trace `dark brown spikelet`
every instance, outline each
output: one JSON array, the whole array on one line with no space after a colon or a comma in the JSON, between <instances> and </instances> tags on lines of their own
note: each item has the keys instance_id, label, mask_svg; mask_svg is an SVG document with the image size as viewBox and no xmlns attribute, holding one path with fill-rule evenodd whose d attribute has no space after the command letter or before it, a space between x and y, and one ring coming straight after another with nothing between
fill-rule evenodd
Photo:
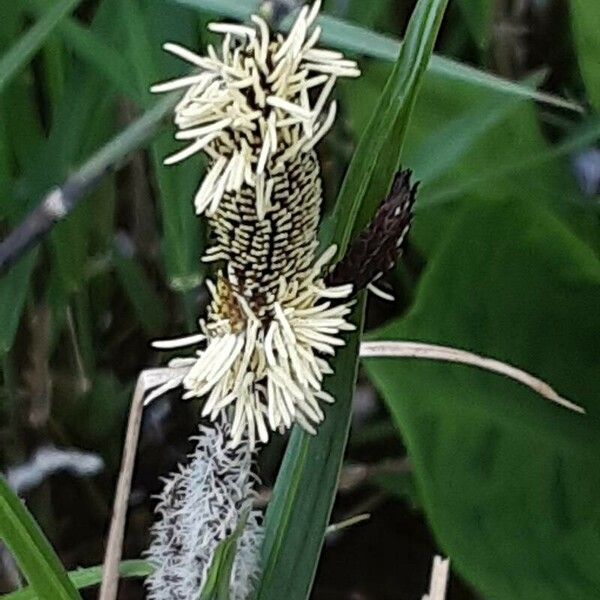
<instances>
[{"instance_id":1,"label":"dark brown spikelet","mask_svg":"<svg viewBox=\"0 0 600 600\"><path fill-rule=\"evenodd\" d=\"M401 254L405 240L411 224L412 210L416 196L418 183L411 185L412 170L406 169L396 174L390 193L381 204L371 223L350 245L345 255L334 267L326 277L326 285L333 286L352 284L355 292L360 291L394 266Z\"/></svg>"}]
</instances>

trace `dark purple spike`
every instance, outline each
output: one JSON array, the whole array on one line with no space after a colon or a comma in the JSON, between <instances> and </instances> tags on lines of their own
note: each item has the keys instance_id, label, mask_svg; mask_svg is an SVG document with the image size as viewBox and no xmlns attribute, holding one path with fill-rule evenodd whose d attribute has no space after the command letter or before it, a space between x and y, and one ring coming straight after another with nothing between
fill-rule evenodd
<instances>
[{"instance_id":1,"label":"dark purple spike","mask_svg":"<svg viewBox=\"0 0 600 600\"><path fill-rule=\"evenodd\" d=\"M325 281L327 286L334 286L352 284L355 292L364 289L367 285L392 268L400 256L411 223L412 211L418 186L418 182L411 186L410 179L413 171L407 169L397 173L388 196L384 199L371 223L350 245L344 257L337 263L326 277Z\"/></svg>"}]
</instances>

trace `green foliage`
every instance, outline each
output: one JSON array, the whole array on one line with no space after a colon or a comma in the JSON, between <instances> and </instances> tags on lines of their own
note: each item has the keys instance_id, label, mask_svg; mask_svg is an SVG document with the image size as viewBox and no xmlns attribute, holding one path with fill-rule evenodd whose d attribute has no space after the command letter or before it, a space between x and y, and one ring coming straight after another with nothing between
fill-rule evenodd
<instances>
[{"instance_id":1,"label":"green foliage","mask_svg":"<svg viewBox=\"0 0 600 600\"><path fill-rule=\"evenodd\" d=\"M597 442L600 431L597 337L600 320L600 264L597 257L553 216L523 199L487 204L470 201L431 260L419 286L416 300L408 315L377 332L379 338L429 341L468 349L518 365L550 381L562 394L586 407L588 414L582 417L551 404L511 381L468 367L371 359L365 366L385 398L409 450L426 513L444 551L453 558L454 564L487 598L576 599L595 598L600 585L597 564L600 515L597 502L600 487Z\"/></svg>"},{"instance_id":2,"label":"green foliage","mask_svg":"<svg viewBox=\"0 0 600 600\"><path fill-rule=\"evenodd\" d=\"M463 16L475 41L481 48L485 48L489 41L492 18L494 5L492 0L458 0L458 6Z\"/></svg>"},{"instance_id":3,"label":"green foliage","mask_svg":"<svg viewBox=\"0 0 600 600\"><path fill-rule=\"evenodd\" d=\"M332 47L394 63L402 45L391 37L379 34L373 31L325 14L319 17L318 23L322 28L321 42ZM499 91L508 95L534 99L553 105L575 110L580 110L579 106L562 98L539 92L517 83L502 79L484 71L476 69L446 58L434 55L429 64L431 72L446 79L457 82L470 83L491 91ZM256 0L229 0L225 2L218 0L168 0L186 6L214 11L226 17L238 19L247 19L255 11L258 4ZM291 18L287 20L288 27L291 23ZM282 23L285 30L286 23Z\"/></svg>"},{"instance_id":4,"label":"green foliage","mask_svg":"<svg viewBox=\"0 0 600 600\"><path fill-rule=\"evenodd\" d=\"M567 63L556 87L569 100L537 89L541 75L512 82L491 74L492 4L489 0L459 0L450 16L462 19L457 32L450 20L429 60L446 1L420 1L402 45L404 15L397 2L355 0L326 6L341 12L321 15L323 45L358 54L363 77L340 83L340 120L321 148L325 175L342 172L359 139L335 213L329 214L321 238L345 245L370 218L400 160L421 181L407 267L393 282L404 299L381 312L395 318L377 335L451 344L502 359L542 377L566 397L587 407L588 416L573 415L503 378L460 366L371 360L365 367L384 397L408 451L414 474L380 475L376 481L382 491L407 499L415 510L423 510L441 546L461 574L489 599L584 599L597 597L599 520L597 342L599 327L598 206L580 192L569 169L571 156L600 138L599 116L580 113L583 105L600 112L599 11L596 1L570 1L573 48L560 48L564 55L576 55L583 85L577 98L570 86L579 77ZM147 337L174 334L195 326L199 311L195 298L202 280L203 221L193 217L192 196L204 173L201 159L166 168L161 161L177 147L167 123L178 94L156 100L147 91L152 83L180 75L189 67L159 50L165 40L202 48L206 22L216 16L244 20L258 7L258 0L97 0L18 0L0 3L0 209L3 236L54 187L76 172L85 178L106 172L102 183L67 220L0 279L0 351L3 381L1 397L3 460L27 454L21 435L29 398L30 364L39 361L52 373L54 400L51 425L34 433L99 449L111 468L117 468L128 394L139 370L158 359L147 351ZM267 513L260 598L305 598L310 592L346 449L364 304L361 297L353 317L358 329L335 359L335 373L325 384L337 399L316 437L293 431ZM100 567L66 573L29 513L2 482L0 486L0 534L31 585L6 598L79 598L75 589L99 583ZM204 593L215 599L227 593L235 535L221 546ZM357 429L356 440L379 441L390 433L388 416L374 430ZM144 576L150 567L138 561L123 563L122 576ZM29 318L42 308L50 310L48 331L38 331ZM45 525L61 507L49 506L41 518L53 541L61 536ZM98 491L99 505L110 506L112 489ZM426 265L418 285L414 263ZM37 344L48 343L41 360ZM116 177L112 171L133 159ZM449 52L447 38L459 39Z\"/></svg>"},{"instance_id":5,"label":"green foliage","mask_svg":"<svg viewBox=\"0 0 600 600\"><path fill-rule=\"evenodd\" d=\"M292 434L266 516L266 530L263 548L263 571L257 598L263 600L286 597L301 599L309 595L325 533L331 512L349 430L352 400L356 378L356 364L364 320L364 298L362 294L352 315L356 330L331 363L335 373L324 382L324 387L337 401L327 410L325 422L320 425L318 435L313 437L296 427ZM427 66L447 4L445 0L420 0L410 21L403 48L380 100L381 107L363 134L354 155L337 201L337 228L332 242L344 249L357 226L364 226L376 211L375 194L388 187L399 162L405 132L422 76ZM388 168L374 178L376 160L386 161ZM362 223L355 223L359 210Z\"/></svg>"},{"instance_id":6,"label":"green foliage","mask_svg":"<svg viewBox=\"0 0 600 600\"><path fill-rule=\"evenodd\" d=\"M600 8L597 3L586 0L571 0L570 5L573 33L578 52L577 55L590 102L597 112L600 112L600 37L598 33L600 29Z\"/></svg>"},{"instance_id":7,"label":"green foliage","mask_svg":"<svg viewBox=\"0 0 600 600\"><path fill-rule=\"evenodd\" d=\"M178 148L169 131L156 138L151 149L151 158L159 192L164 238L165 265L170 285L173 289L185 292L198 286L201 281L198 257L202 254L199 245L199 223L189 217L193 207L193 195L202 175L197 158L173 167L163 167L163 159ZM188 46L194 46L196 42L190 12L178 7L171 7L165 15L164 3L157 0L151 0L145 3L146 11L142 10L140 0L126 0L121 3L123 20L131 25L127 29L129 55L132 61L139 96L143 106L148 107L153 102L149 90L152 84L165 79L174 77L186 67L183 61L165 60L159 44L154 41L176 39Z\"/></svg>"},{"instance_id":8,"label":"green foliage","mask_svg":"<svg viewBox=\"0 0 600 600\"><path fill-rule=\"evenodd\" d=\"M36 522L17 496L10 490L3 477L0 477L0 540L6 544L35 592L40 598L52 598L58 600L77 600L81 598L75 588L69 580L60 561L52 549Z\"/></svg>"},{"instance_id":9,"label":"green foliage","mask_svg":"<svg viewBox=\"0 0 600 600\"><path fill-rule=\"evenodd\" d=\"M325 381L324 387L328 392L337 394L335 404L326 408L326 419L319 427L318 436L312 436L296 427L291 436L266 515L266 530L263 548L263 570L256 600L283 598L299 599L308 597L310 591L334 500L349 429L351 412L351 403L356 377L359 336L362 329L364 298L359 300L352 319L357 328L345 347L340 349L332 366L336 372Z\"/></svg>"},{"instance_id":10,"label":"green foliage","mask_svg":"<svg viewBox=\"0 0 600 600\"><path fill-rule=\"evenodd\" d=\"M75 9L81 0L61 0L52 6L27 33L20 37L10 50L0 57L0 93L14 76L25 66L51 33L68 14Z\"/></svg>"},{"instance_id":11,"label":"green foliage","mask_svg":"<svg viewBox=\"0 0 600 600\"><path fill-rule=\"evenodd\" d=\"M6 276L0 280L0 355L9 351L13 344L26 296L29 283L29 280L37 255L36 251L32 251Z\"/></svg>"},{"instance_id":12,"label":"green foliage","mask_svg":"<svg viewBox=\"0 0 600 600\"><path fill-rule=\"evenodd\" d=\"M409 120L444 14L447 2L419 2L407 30L405 40L398 59L372 114L371 119L357 146L353 159L341 189L334 214L336 225L335 240L338 245L338 255L343 256L352 237L366 226L386 193L395 172L399 169L404 139Z\"/></svg>"},{"instance_id":13,"label":"green foliage","mask_svg":"<svg viewBox=\"0 0 600 600\"><path fill-rule=\"evenodd\" d=\"M102 566L96 566L94 567L82 568L69 572L68 576L73 585L77 589L81 589L90 587L100 584L102 577ZM152 572L152 568L145 560L128 560L122 562L119 569L120 576L123 578L130 578L145 577ZM2 596L2 600L36 600L45 598L45 596L39 596L32 588L28 587Z\"/></svg>"},{"instance_id":14,"label":"green foliage","mask_svg":"<svg viewBox=\"0 0 600 600\"><path fill-rule=\"evenodd\" d=\"M221 542L220 542L215 551L207 575L199 600L229 600L230 594L230 583L237 545L239 539L243 532L247 519L247 513L240 518L234 532Z\"/></svg>"},{"instance_id":15,"label":"green foliage","mask_svg":"<svg viewBox=\"0 0 600 600\"><path fill-rule=\"evenodd\" d=\"M123 256L116 246L113 258L117 277L133 307L137 319L147 335L152 336L158 335L166 327L167 315L161 301L148 278L134 258Z\"/></svg>"}]
</instances>

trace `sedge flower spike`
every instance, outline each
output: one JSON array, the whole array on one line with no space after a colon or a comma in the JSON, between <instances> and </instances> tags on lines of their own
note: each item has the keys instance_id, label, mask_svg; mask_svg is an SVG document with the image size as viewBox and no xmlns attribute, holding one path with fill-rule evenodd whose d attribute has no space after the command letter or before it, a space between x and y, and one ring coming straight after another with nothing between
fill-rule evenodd
<instances>
[{"instance_id":1,"label":"sedge flower spike","mask_svg":"<svg viewBox=\"0 0 600 600\"><path fill-rule=\"evenodd\" d=\"M200 343L204 346L193 360L177 362L190 368L182 380L185 398L203 397L202 414L213 420L225 411L231 422L232 444L238 444L246 435L251 443L268 441L270 429L282 431L297 423L313 434L324 416L320 403L334 401L322 388L323 377L332 371L326 359L344 342L340 333L354 328L347 321L353 284L327 285L324 279L336 250L333 246L317 257L317 235L322 199L320 168L315 147L333 125L337 105L330 97L337 78L359 76L357 65L338 52L316 48L321 29L315 25L320 6L319 0L311 7L303 6L287 36L271 32L263 18L251 16L252 26L223 23L211 23L208 29L224 36L220 49L208 46L208 56L200 56L176 44L168 43L163 48L197 67L196 73L152 87L155 92L186 90L175 109L176 138L188 144L164 161L170 165L202 152L209 158L208 170L193 199L197 213L207 216L212 231L211 244L202 260L216 264L216 281L206 281L212 298L206 319L200 320L200 334L179 340L181 346ZM154 344L160 348L177 348L178 340Z\"/></svg>"},{"instance_id":2,"label":"sedge flower spike","mask_svg":"<svg viewBox=\"0 0 600 600\"><path fill-rule=\"evenodd\" d=\"M237 536L235 557L233 562L228 596L233 600L246 600L251 596L259 574L260 550L263 538L262 516L260 511L252 508L257 477L252 473L252 453L246 440L235 448L228 447L229 425L220 419L210 427L200 427L199 435L193 439L197 444L189 462L165 480L165 486L158 499L156 510L159 517L151 529L151 543L144 555L156 570L146 579L149 600L186 600L199 598L219 545L229 537Z\"/></svg>"}]
</instances>

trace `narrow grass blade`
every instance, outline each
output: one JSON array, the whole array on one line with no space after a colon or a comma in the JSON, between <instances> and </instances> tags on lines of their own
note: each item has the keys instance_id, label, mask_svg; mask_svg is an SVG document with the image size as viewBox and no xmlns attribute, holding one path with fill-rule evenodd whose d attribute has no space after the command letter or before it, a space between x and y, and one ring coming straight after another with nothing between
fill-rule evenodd
<instances>
[{"instance_id":1,"label":"narrow grass blade","mask_svg":"<svg viewBox=\"0 0 600 600\"><path fill-rule=\"evenodd\" d=\"M551 105L581 112L581 107L575 103L554 95L540 92L518 83L510 81L481 70L445 57L433 55L429 64L429 68L431 72L453 80L468 82L489 90L499 91L519 97L532 99ZM328 45L387 61L393 61L398 54L402 43L391 37L351 24L325 14L320 19L319 23L323 29L322 40Z\"/></svg>"},{"instance_id":2,"label":"narrow grass blade","mask_svg":"<svg viewBox=\"0 0 600 600\"><path fill-rule=\"evenodd\" d=\"M251 14L257 13L260 5L260 0L174 0L178 3L193 8L215 13L215 14L238 20L245 20L249 18Z\"/></svg>"},{"instance_id":3,"label":"narrow grass blade","mask_svg":"<svg viewBox=\"0 0 600 600\"><path fill-rule=\"evenodd\" d=\"M230 580L238 541L243 532L247 519L247 512L240 520L232 534L223 540L218 546L214 554L211 565L207 573L206 580L200 596L200 600L229 600Z\"/></svg>"},{"instance_id":4,"label":"narrow grass blade","mask_svg":"<svg viewBox=\"0 0 600 600\"><path fill-rule=\"evenodd\" d=\"M136 103L140 100L133 83L131 69L122 53L116 48L107 43L96 31L81 24L75 19L71 17L65 17L57 27L57 32L66 46L70 48L77 57L92 67L108 81L120 92ZM48 0L31 0L31 5L27 7L30 13L38 16L43 14L47 10Z\"/></svg>"},{"instance_id":5,"label":"narrow grass blade","mask_svg":"<svg viewBox=\"0 0 600 600\"><path fill-rule=\"evenodd\" d=\"M0 93L10 81L29 61L60 22L64 18L75 9L81 0L61 0L55 4L0 58Z\"/></svg>"},{"instance_id":6,"label":"narrow grass blade","mask_svg":"<svg viewBox=\"0 0 600 600\"><path fill-rule=\"evenodd\" d=\"M371 57L394 62L400 50L401 43L393 38L328 15L322 15L317 22L323 29L321 38L322 44ZM581 107L575 103L554 95L541 92L447 58L433 55L429 64L430 71L450 79L472 83L487 89L502 92L519 97L532 99L551 105L581 112ZM257 0L170 0L170 1L198 9L210 11L227 18L244 20L257 11L259 3ZM292 23L292 19L287 19L282 26L283 30Z\"/></svg>"},{"instance_id":7,"label":"narrow grass blade","mask_svg":"<svg viewBox=\"0 0 600 600\"><path fill-rule=\"evenodd\" d=\"M352 316L356 329L331 363L335 374L325 380L324 387L337 401L327 408L325 420L314 437L296 428L293 432L277 479L266 516L262 563L263 571L257 594L257 600L303 600L309 596L317 564L336 493L338 480L348 436L357 369L358 352L364 317L364 297L361 293ZM375 118L363 136L351 163L343 188L338 199L340 210L336 213L340 223L333 240L339 244L352 233L356 215L364 201L369 201L361 214L363 218L370 218L376 207L373 195L389 185L394 172L385 181L383 173L375 189L373 171L376 164L387 153L385 169L398 165L406 123L398 124L397 115L408 121L420 80L430 57L446 6L447 0L419 0L409 24L404 48L380 101L385 110L375 111ZM375 141L370 136L374 133L382 137L374 148L376 154L372 157L365 154ZM350 184L355 186L350 195Z\"/></svg>"},{"instance_id":8,"label":"narrow grass blade","mask_svg":"<svg viewBox=\"0 0 600 600\"><path fill-rule=\"evenodd\" d=\"M68 576L75 588L80 589L91 587L99 584L102 578L102 566L95 566L93 567L79 569L69 572ZM134 578L145 577L151 573L153 569L149 563L144 560L128 560L122 562L119 571L121 578ZM38 596L31 586L2 596L2 600L43 600L44 596Z\"/></svg>"},{"instance_id":9,"label":"narrow grass blade","mask_svg":"<svg viewBox=\"0 0 600 600\"><path fill-rule=\"evenodd\" d=\"M354 233L366 226L381 199L385 197L389 183L399 167L403 141L411 112L443 17L447 1L419 2L409 23L405 41L393 71L374 110L371 120L359 142L338 198L334 215L336 226L335 236L338 241L338 255L343 255Z\"/></svg>"},{"instance_id":10,"label":"narrow grass blade","mask_svg":"<svg viewBox=\"0 0 600 600\"><path fill-rule=\"evenodd\" d=\"M9 274L0 279L0 357L9 351L13 344L29 287L30 277L34 267L38 252L33 251Z\"/></svg>"},{"instance_id":11,"label":"narrow grass blade","mask_svg":"<svg viewBox=\"0 0 600 600\"><path fill-rule=\"evenodd\" d=\"M292 433L266 515L262 562L263 570L256 600L301 600L309 597L326 529L329 523L350 426L351 407L357 372L357 358L363 315L364 301L361 297L351 319L359 329L350 338L347 345L339 350L333 365L335 373L325 381L324 386L328 392L335 395L336 402L325 409L325 421L320 425L317 436L312 436L296 427Z\"/></svg>"},{"instance_id":12,"label":"narrow grass blade","mask_svg":"<svg viewBox=\"0 0 600 600\"><path fill-rule=\"evenodd\" d=\"M48 217L44 218L44 203L53 195L60 194L66 211L62 218L67 216L84 196L92 190L107 173L121 166L126 156L149 141L156 131L162 118L173 108L175 97L169 96L160 101L103 147L70 176L60 189L51 191L11 234L0 243L0 272L6 269L20 259L26 251L34 245L55 226L56 220Z\"/></svg>"},{"instance_id":13,"label":"narrow grass blade","mask_svg":"<svg viewBox=\"0 0 600 600\"><path fill-rule=\"evenodd\" d=\"M8 486L4 479L0 476L0 537L9 549L35 592L41 598L51 598L55 600L80 600L80 596L68 577L60 561L35 521L24 505Z\"/></svg>"}]
</instances>

